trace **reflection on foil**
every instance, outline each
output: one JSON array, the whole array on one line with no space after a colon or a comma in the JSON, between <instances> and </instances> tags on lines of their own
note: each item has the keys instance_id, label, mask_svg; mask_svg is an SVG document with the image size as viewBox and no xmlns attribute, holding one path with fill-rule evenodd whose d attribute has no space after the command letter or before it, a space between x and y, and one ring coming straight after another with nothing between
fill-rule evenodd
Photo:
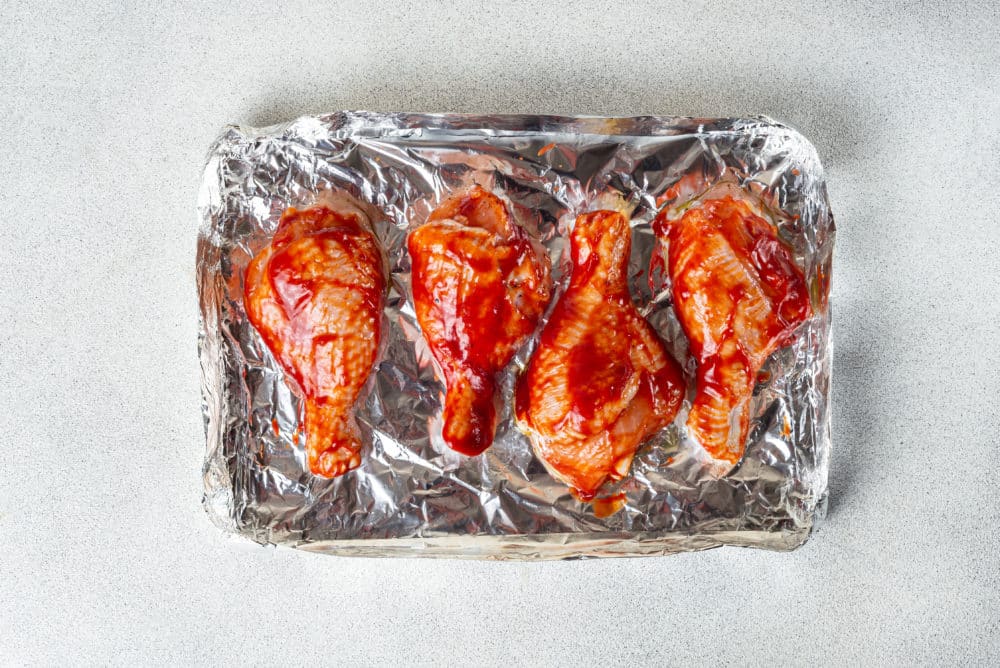
<instances>
[{"instance_id":1,"label":"reflection on foil","mask_svg":"<svg viewBox=\"0 0 1000 668\"><path fill-rule=\"evenodd\" d=\"M206 510L219 526L258 541L338 554L524 559L659 554L731 544L790 550L805 540L823 508L830 448L830 320L827 302L835 227L814 147L793 130L767 119L623 118L385 114L347 111L262 129L229 127L210 150L199 205L201 220L197 264L201 313L200 350L207 451L204 473ZM602 518L548 474L513 421L511 394L537 340L537 335L520 350L499 380L503 403L495 442L482 456L467 458L451 452L439 437L443 386L413 313L406 235L452 192L476 183L510 201L521 219L531 221L551 257L557 300L567 272L566 237L578 212L611 206L631 212L633 236L629 283L633 298L685 370L690 390L677 419L638 451L630 475L614 487L626 497L622 510ZM754 392L747 453L735 468L713 461L684 432L696 369L665 289L652 288L647 271L657 242L649 224L670 192L684 177L706 184L735 183L759 195L808 279L816 314L800 328L793 344L776 352L766 363ZM360 468L333 480L308 474L299 426L300 402L244 313L241 294L247 262L268 242L285 207L307 205L329 189L342 189L378 207L386 218L376 227L392 268L381 355L357 406L356 417L368 447Z\"/></svg>"}]
</instances>

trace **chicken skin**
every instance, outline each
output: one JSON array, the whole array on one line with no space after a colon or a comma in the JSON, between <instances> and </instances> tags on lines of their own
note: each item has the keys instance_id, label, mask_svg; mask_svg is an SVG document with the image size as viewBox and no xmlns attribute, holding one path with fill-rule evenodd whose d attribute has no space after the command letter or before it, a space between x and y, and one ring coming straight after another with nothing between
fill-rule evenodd
<instances>
[{"instance_id":1,"label":"chicken skin","mask_svg":"<svg viewBox=\"0 0 1000 668\"><path fill-rule=\"evenodd\" d=\"M347 196L338 194L307 209L286 209L271 242L254 257L247 270L243 299L249 319L289 378L294 379L304 404L304 431L309 470L317 476L336 477L360 465L362 447L352 409L371 372L378 349L386 285L384 259L364 206Z\"/></svg>"},{"instance_id":2,"label":"chicken skin","mask_svg":"<svg viewBox=\"0 0 1000 668\"><path fill-rule=\"evenodd\" d=\"M550 264L540 245L515 223L501 199L476 186L447 200L430 215L428 222L411 232L407 242L412 264L412 284L416 316L427 343L444 376L446 388L442 435L449 448L469 456L479 455L492 444L497 423L496 377L534 330L550 298Z\"/></svg>"},{"instance_id":3,"label":"chicken skin","mask_svg":"<svg viewBox=\"0 0 1000 668\"><path fill-rule=\"evenodd\" d=\"M541 334L539 345L517 385L515 405L517 422L552 475L566 483L578 499L592 501L605 481L622 479L629 471L634 454L642 442L673 421L684 395L684 381L680 370L651 326L638 311L629 294L627 276L632 234L626 217L612 211L596 211L578 216L570 239L573 268L569 284Z\"/></svg>"},{"instance_id":4,"label":"chicken skin","mask_svg":"<svg viewBox=\"0 0 1000 668\"><path fill-rule=\"evenodd\" d=\"M778 239L776 229L747 198L731 195L703 201L671 221L665 209L654 222L654 229L661 242L660 253L653 261L665 266L672 283L673 304L697 364L697 392L686 424L690 435L715 459L736 463L742 457L749 428L749 403L758 373L772 353L789 342L795 329L812 313L806 281L793 259L791 251Z\"/></svg>"}]
</instances>

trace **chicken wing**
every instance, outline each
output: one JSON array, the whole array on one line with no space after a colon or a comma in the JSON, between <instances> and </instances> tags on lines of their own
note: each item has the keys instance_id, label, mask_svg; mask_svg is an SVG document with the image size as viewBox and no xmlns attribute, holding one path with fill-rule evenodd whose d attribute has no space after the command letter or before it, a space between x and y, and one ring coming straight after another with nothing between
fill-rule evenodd
<instances>
[{"instance_id":1,"label":"chicken wing","mask_svg":"<svg viewBox=\"0 0 1000 668\"><path fill-rule=\"evenodd\" d=\"M386 281L383 255L371 226L371 218L361 204L344 195L334 195L327 201L302 210L290 208L284 212L271 242L255 256L247 270L244 293L247 315L288 377L294 380L304 403L304 432L309 469L318 476L332 477L340 475L360 465L361 444L352 409L374 365L379 342Z\"/></svg>"},{"instance_id":2,"label":"chicken wing","mask_svg":"<svg viewBox=\"0 0 1000 668\"><path fill-rule=\"evenodd\" d=\"M778 239L776 229L746 197L729 195L703 201L672 221L664 210L654 222L654 229L661 241L660 256L653 261L666 265L671 282L675 310L697 363L697 389L687 423L690 435L714 458L734 463L742 457L749 426L749 403L758 373L770 355L789 341L796 327L812 315L807 285L788 248Z\"/></svg>"},{"instance_id":3,"label":"chicken wing","mask_svg":"<svg viewBox=\"0 0 1000 668\"><path fill-rule=\"evenodd\" d=\"M598 211L578 216L570 238L573 267L569 286L558 302L541 335L539 345L518 383L515 402L518 425L528 436L537 454L554 476L566 483L580 500L592 500L605 480L619 480L628 473L634 454L642 442L673 420L683 399L684 383L680 369L664 348L663 343L633 303L628 290L627 273L632 234L625 216L611 211Z\"/></svg>"},{"instance_id":4,"label":"chicken wing","mask_svg":"<svg viewBox=\"0 0 1000 668\"><path fill-rule=\"evenodd\" d=\"M427 223L413 231L407 241L412 264L412 284L416 315L423 334L444 375L446 387L442 435L445 442L458 453L477 456L492 444L497 422L496 377L535 328L550 298L550 264L540 246L513 220L501 199L477 186L448 200L432 213Z\"/></svg>"}]
</instances>

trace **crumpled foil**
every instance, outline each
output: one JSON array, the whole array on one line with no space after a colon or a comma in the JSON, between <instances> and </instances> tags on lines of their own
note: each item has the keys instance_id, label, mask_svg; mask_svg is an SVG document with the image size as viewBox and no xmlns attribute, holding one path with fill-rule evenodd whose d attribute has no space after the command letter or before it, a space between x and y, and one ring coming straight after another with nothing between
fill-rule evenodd
<instances>
[{"instance_id":1,"label":"crumpled foil","mask_svg":"<svg viewBox=\"0 0 1000 668\"><path fill-rule=\"evenodd\" d=\"M816 151L800 134L769 119L624 118L399 114L342 112L265 128L228 127L210 150L201 191L197 275L201 311L200 348L207 447L204 476L206 510L218 526L260 542L346 555L446 556L497 559L531 559L660 554L731 544L785 550L802 544L824 509L830 448L830 318L827 300L835 228ZM602 519L547 473L510 415L513 384L538 339L529 340L502 377L503 409L494 446L471 459L452 453L439 439L443 384L417 325L412 304L406 237L448 195L476 182L510 201L520 218L532 220L552 258L556 300L568 272L567 238L577 214L611 201L631 211L633 236L630 281L633 298L684 367L689 383L687 398L675 422L638 450L630 475L614 487L627 497L623 510ZM650 225L666 189L693 172L707 183L727 181L758 193L810 283L815 315L800 328L793 344L775 353L760 374L752 401L752 421L746 454L736 467L713 462L683 428L693 394L695 365L671 306L669 290L651 291L648 266L657 243ZM269 240L285 207L306 206L328 189L343 189L381 209L386 218L375 226L392 268L380 357L355 410L367 446L360 469L327 480L308 474L299 426L300 402L245 314L241 294L247 263Z\"/></svg>"}]
</instances>

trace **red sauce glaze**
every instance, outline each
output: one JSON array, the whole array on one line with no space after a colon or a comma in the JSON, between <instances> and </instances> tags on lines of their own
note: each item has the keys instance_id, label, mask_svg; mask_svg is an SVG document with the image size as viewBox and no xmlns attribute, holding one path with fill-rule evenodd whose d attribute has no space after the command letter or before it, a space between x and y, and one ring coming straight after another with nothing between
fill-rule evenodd
<instances>
[{"instance_id":1,"label":"red sauce glaze","mask_svg":"<svg viewBox=\"0 0 1000 668\"><path fill-rule=\"evenodd\" d=\"M310 470L317 475L333 477L360 465L361 444L353 416L353 406L373 367L378 347L385 290L384 261L367 215L357 202L340 194L328 202L302 210L291 208L285 211L270 244L260 251L248 266L244 290L244 303L250 320L303 399L306 448Z\"/></svg>"},{"instance_id":2,"label":"red sauce glaze","mask_svg":"<svg viewBox=\"0 0 1000 668\"><path fill-rule=\"evenodd\" d=\"M554 142L546 145L539 149L537 156L541 157L556 147L556 145Z\"/></svg>"},{"instance_id":3,"label":"red sauce glaze","mask_svg":"<svg viewBox=\"0 0 1000 668\"><path fill-rule=\"evenodd\" d=\"M728 196L703 202L685 212L678 220L668 220L664 211L654 222L654 230L667 247L665 263L671 279L675 309L698 364L696 395L688 421L688 430L714 458L736 463L743 454L749 423L749 400L760 369L773 352L790 341L796 328L813 313L806 283L789 250L777 237L777 230L748 201Z\"/></svg>"},{"instance_id":4,"label":"red sauce glaze","mask_svg":"<svg viewBox=\"0 0 1000 668\"><path fill-rule=\"evenodd\" d=\"M600 518L608 517L618 512L625 506L627 498L623 492L606 497L593 499L592 506L595 517Z\"/></svg>"},{"instance_id":5,"label":"red sauce glaze","mask_svg":"<svg viewBox=\"0 0 1000 668\"><path fill-rule=\"evenodd\" d=\"M446 387L442 436L449 447L465 455L478 455L492 444L497 423L496 378L534 329L551 296L549 260L538 243L514 222L503 200L477 186L446 201L431 214L427 223L412 232L407 242L412 264L412 285L416 314L424 336L443 373Z\"/></svg>"},{"instance_id":6,"label":"red sauce glaze","mask_svg":"<svg viewBox=\"0 0 1000 668\"><path fill-rule=\"evenodd\" d=\"M661 340L635 307L628 290L627 274L631 235L627 219L613 211L598 211L579 216L571 236L572 275L568 286L543 330L538 347L517 387L515 409L519 424L531 440L537 454L555 476L567 483L577 499L593 500L604 481L624 478L639 444L672 421L683 398L684 383L679 367L666 351ZM601 508L619 507L610 502Z\"/></svg>"}]
</instances>

